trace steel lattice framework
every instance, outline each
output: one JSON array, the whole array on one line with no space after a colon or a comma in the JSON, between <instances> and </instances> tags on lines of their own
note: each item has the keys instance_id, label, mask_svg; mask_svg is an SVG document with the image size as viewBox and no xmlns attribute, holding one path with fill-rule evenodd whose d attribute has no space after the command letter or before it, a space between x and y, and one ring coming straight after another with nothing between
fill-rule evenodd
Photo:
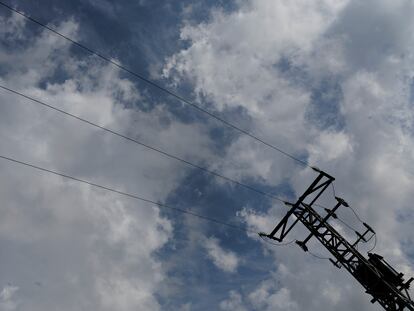
<instances>
[{"instance_id":1,"label":"steel lattice framework","mask_svg":"<svg viewBox=\"0 0 414 311\"><path fill-rule=\"evenodd\" d=\"M354 243L349 242L328 223L328 219L337 217L335 213L338 208L342 206L348 207L347 203L339 197L335 197L337 202L332 209L325 208L326 214L323 218L313 207L318 199L334 180L333 177L324 172L314 168L319 174L310 186L294 204L288 202L284 202L291 208L270 234L261 233L261 235L281 242L299 221L311 232L304 240L295 242L305 251L309 251L306 243L314 236L335 258L329 260L338 268L344 267L365 289L368 294L372 296L372 303L378 302L384 309L389 311L414 310L414 304L408 292L410 284L414 279L410 277L409 281L404 281L403 274L396 271L379 255L374 253L368 253L368 258L364 257L356 248L359 242L367 240L368 235L375 235L374 230L364 222L366 230L363 234L356 232L358 237Z\"/></svg>"}]
</instances>

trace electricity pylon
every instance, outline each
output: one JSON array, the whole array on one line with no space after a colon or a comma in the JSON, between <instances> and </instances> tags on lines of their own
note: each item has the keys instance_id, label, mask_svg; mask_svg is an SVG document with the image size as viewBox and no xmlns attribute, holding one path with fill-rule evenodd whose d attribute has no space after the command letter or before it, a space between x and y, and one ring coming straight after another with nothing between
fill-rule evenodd
<instances>
[{"instance_id":1,"label":"electricity pylon","mask_svg":"<svg viewBox=\"0 0 414 311\"><path fill-rule=\"evenodd\" d=\"M364 233L355 232L358 237L354 243L349 242L328 223L328 219L337 217L335 213L338 208L342 206L348 207L347 203L339 197L335 197L337 202L332 209L324 208L327 214L323 217L313 209L313 205L334 180L332 176L318 169L314 168L319 174L310 186L294 204L284 202L291 208L270 234L259 233L280 243L299 221L311 232L304 240L296 242L304 251L308 251L307 242L314 236L332 255L331 262L338 268L344 267L365 289L368 294L372 296L372 303L378 302L385 310L393 311L408 310L414 311L414 304L408 292L409 287L414 278L404 281L403 274L396 271L380 255L373 253L368 253L368 258L364 257L356 248L359 242L367 240L367 236L376 234L368 224L363 223L366 229Z\"/></svg>"}]
</instances>

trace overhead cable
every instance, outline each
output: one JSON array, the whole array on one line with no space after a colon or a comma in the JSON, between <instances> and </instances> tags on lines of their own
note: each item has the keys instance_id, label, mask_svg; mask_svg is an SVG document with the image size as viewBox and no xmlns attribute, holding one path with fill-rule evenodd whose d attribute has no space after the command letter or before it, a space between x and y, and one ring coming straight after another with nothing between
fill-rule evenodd
<instances>
[{"instance_id":1,"label":"overhead cable","mask_svg":"<svg viewBox=\"0 0 414 311\"><path fill-rule=\"evenodd\" d=\"M333 196L336 197L336 193L334 185L334 182L332 182L331 185L333 193Z\"/></svg>"},{"instance_id":2,"label":"overhead cable","mask_svg":"<svg viewBox=\"0 0 414 311\"><path fill-rule=\"evenodd\" d=\"M226 176L210 170L206 168L193 163L171 154L158 148L154 147L110 129L99 125L95 123L61 109L22 93L2 85L0 85L0 88L27 99L34 103L38 104L42 106L53 110L97 128L142 146L148 149L161 154L167 157L181 162L200 170L238 185L257 193L282 202L286 201L269 193L260 190L245 184L237 181ZM262 238L265 242L273 245L280 246L284 246L293 243L293 241L286 243L272 243ZM351 230L356 231L356 229L349 225L345 222L338 218L338 220ZM352 209L360 221L362 222L354 210ZM320 207L325 207L321 205L317 205ZM335 196L335 191L333 187L334 194Z\"/></svg>"},{"instance_id":3,"label":"overhead cable","mask_svg":"<svg viewBox=\"0 0 414 311\"><path fill-rule=\"evenodd\" d=\"M0 5L14 12L60 37L66 40L85 51L101 59L126 72L153 87L158 89L180 101L209 116L244 135L249 137L282 154L307 167L312 168L306 161L300 159L276 146L267 142L255 135L226 120L214 113L207 110L200 105L195 103L181 95L173 91L168 89L160 84L151 80L143 75L132 70L126 67L107 56L106 56L67 36L34 18L24 13L1 1L0 0Z\"/></svg>"},{"instance_id":4,"label":"overhead cable","mask_svg":"<svg viewBox=\"0 0 414 311\"><path fill-rule=\"evenodd\" d=\"M296 241L294 240L292 240L288 242L282 243L275 243L271 241L269 240L271 239L266 239L265 237L260 234L259 233L259 237L265 242L272 245L277 246L286 246L290 245Z\"/></svg>"},{"instance_id":5,"label":"overhead cable","mask_svg":"<svg viewBox=\"0 0 414 311\"><path fill-rule=\"evenodd\" d=\"M352 226L347 223L343 220L341 218L337 217L336 219L349 229L355 232L359 231L358 230Z\"/></svg>"},{"instance_id":6,"label":"overhead cable","mask_svg":"<svg viewBox=\"0 0 414 311\"><path fill-rule=\"evenodd\" d=\"M373 235L374 239L374 243L372 247L366 252L368 253L372 252L376 247L377 243L377 239L376 234Z\"/></svg>"},{"instance_id":7,"label":"overhead cable","mask_svg":"<svg viewBox=\"0 0 414 311\"><path fill-rule=\"evenodd\" d=\"M353 208L350 206L349 206L351 210L358 220L359 221L362 223L364 223L360 217L359 216L354 209L355 208Z\"/></svg>"},{"instance_id":8,"label":"overhead cable","mask_svg":"<svg viewBox=\"0 0 414 311\"><path fill-rule=\"evenodd\" d=\"M149 199L143 197L138 195L125 192L106 186L82 179L60 172L38 166L27 162L21 161L11 157L0 155L1 159L41 171L75 181L81 183L110 192L148 203L150 203L162 208L168 209L202 219L203 220L211 222L231 228L236 230L253 233L257 233L255 231L235 225L213 218L193 212L189 210L175 207L162 203Z\"/></svg>"},{"instance_id":9,"label":"overhead cable","mask_svg":"<svg viewBox=\"0 0 414 311\"><path fill-rule=\"evenodd\" d=\"M357 219L360 223L364 224L364 222L355 210L351 205L347 206L349 207ZM336 199L336 194L334 184L332 181L331 185L332 187L333 195ZM343 221L342 221L345 225L349 227L349 225L344 223ZM354 231L358 231L352 228L350 229L353 229ZM324 207L322 206L318 205L321 207Z\"/></svg>"},{"instance_id":10,"label":"overhead cable","mask_svg":"<svg viewBox=\"0 0 414 311\"><path fill-rule=\"evenodd\" d=\"M364 224L364 223L360 217L355 210L351 205L347 206L349 207L357 219L357 220L363 224ZM331 183L332 189L332 190L334 198L336 198L336 193L334 185L334 182ZM322 205L321 207L323 207Z\"/></svg>"},{"instance_id":11,"label":"overhead cable","mask_svg":"<svg viewBox=\"0 0 414 311\"><path fill-rule=\"evenodd\" d=\"M93 122L71 113L41 101L17 91L4 86L0 84L0 88L8 91L14 94L25 98L29 100L33 103L38 104L70 117L111 134L119 137L144 147L150 150L158 153L171 159L181 162L194 168L198 169L215 176L243 187L249 190L270 198L282 202L286 201L276 196L235 180L231 178L194 163L191 162L172 154L158 148L157 148L133 138L120 133L103 126L101 126Z\"/></svg>"},{"instance_id":12,"label":"overhead cable","mask_svg":"<svg viewBox=\"0 0 414 311\"><path fill-rule=\"evenodd\" d=\"M328 257L324 257L320 255L315 254L308 250L307 252L312 256L318 259L325 260L329 260L329 259Z\"/></svg>"}]
</instances>

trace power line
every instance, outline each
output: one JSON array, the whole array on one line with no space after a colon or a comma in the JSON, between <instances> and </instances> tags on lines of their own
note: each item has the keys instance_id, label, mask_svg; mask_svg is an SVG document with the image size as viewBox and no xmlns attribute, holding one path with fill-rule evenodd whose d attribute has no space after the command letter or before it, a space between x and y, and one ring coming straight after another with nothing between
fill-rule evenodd
<instances>
[{"instance_id":1,"label":"power line","mask_svg":"<svg viewBox=\"0 0 414 311\"><path fill-rule=\"evenodd\" d=\"M0 158L20 165L33 168L37 170L45 172L78 182L85 184L110 192L114 193L134 199L153 204L159 206L159 207L168 209L195 217L218 224L234 229L246 232L257 233L255 231L248 229L219 220L184 209L170 206L159 202L136 195L121 191L110 187L97 184L92 182L59 172L22 161L6 156L0 155Z\"/></svg>"},{"instance_id":2,"label":"power line","mask_svg":"<svg viewBox=\"0 0 414 311\"><path fill-rule=\"evenodd\" d=\"M356 228L350 225L345 221L341 219L341 218L337 216L336 219L337 220L343 224L344 226L353 231L355 232L359 231ZM375 235L376 237L376 233L375 233L367 240L362 242L364 243L368 243ZM318 204L313 204L319 207L324 208L326 209L327 208L323 206ZM362 223L363 223L360 219L358 220ZM376 242L375 243L376 245ZM375 249L375 246L374 247Z\"/></svg>"},{"instance_id":3,"label":"power line","mask_svg":"<svg viewBox=\"0 0 414 311\"><path fill-rule=\"evenodd\" d=\"M288 242L284 243L275 243L268 240L270 239L266 239L260 234L259 233L259 237L265 242L272 245L277 246L286 246L290 245L294 242L296 241L294 240L292 240Z\"/></svg>"},{"instance_id":4,"label":"power line","mask_svg":"<svg viewBox=\"0 0 414 311\"><path fill-rule=\"evenodd\" d=\"M307 252L312 256L318 259L325 260L329 260L329 258L327 257L325 257L315 254L308 250Z\"/></svg>"},{"instance_id":5,"label":"power line","mask_svg":"<svg viewBox=\"0 0 414 311\"><path fill-rule=\"evenodd\" d=\"M61 109L51 105L27 95L4 86L0 84L0 88L27 99L34 103L38 104L70 117L111 134L119 137L144 147L150 150L158 153L171 159L181 162L194 168L198 169L215 176L243 187L249 190L270 198L284 203L285 200L269 193L260 190L256 188L240 182L219 173L198 165L172 154L128 136L124 135L120 133L103 126L101 126L93 122Z\"/></svg>"},{"instance_id":6,"label":"power line","mask_svg":"<svg viewBox=\"0 0 414 311\"><path fill-rule=\"evenodd\" d=\"M269 193L260 190L245 184L237 181L231 178L210 170L206 168L193 163L171 154L167 152L144 143L135 139L122 134L105 127L99 125L93 122L46 103L29 96L17 91L4 86L0 84L0 88L27 99L42 106L53 110L97 128L142 146L150 150L154 151L172 159L176 160L198 169L215 176L226 180L250 190L262 195L272 198L281 202L285 202L286 201ZM341 223L353 231L358 231L344 221L338 217L338 219ZM271 243L262 238L266 242L278 246L282 246L292 244L293 240L287 243ZM355 211L351 208L354 213L358 218L361 223L362 221L358 216ZM332 188L334 196L336 195L334 187L332 183ZM319 205L317 206L325 208L323 207L325 206ZM370 239L372 239L372 235Z\"/></svg>"},{"instance_id":7,"label":"power line","mask_svg":"<svg viewBox=\"0 0 414 311\"><path fill-rule=\"evenodd\" d=\"M360 221L363 225L364 223L360 217L354 209L355 208L352 208L349 204L348 208L349 207L355 216L358 219L359 223ZM336 193L334 185L334 182L331 183L332 189L332 190L334 198L336 198Z\"/></svg>"},{"instance_id":8,"label":"power line","mask_svg":"<svg viewBox=\"0 0 414 311\"><path fill-rule=\"evenodd\" d=\"M32 17L0 1L1 5L40 26L68 41L87 52L94 55L154 87L162 91L184 103L200 111L221 122L231 128L269 147L306 166L312 168L308 163L300 159L265 141L251 133L243 129L207 110L176 93L132 70L126 67L106 56L67 36L63 34ZM83 122L140 145L164 155L168 157L184 163L193 167L204 171L215 176L219 177L255 192L279 201L285 202L285 200L247 185L215 172L168 153L162 150L143 143L137 140L96 124L92 122L47 104L6 87L0 85L0 87L13 93L49 108L77 119ZM363 222L354 209L350 207L352 211L361 223ZM353 230L355 229L343 221L339 219L344 225ZM336 195L334 186L332 182L332 190L335 197ZM375 237L374 249L376 244L376 235ZM63 177L70 177L62 174ZM30 166L40 169L40 167ZM159 205L158 203L152 202L153 203ZM93 184L90 185L99 186ZM289 243L283 245L291 244Z\"/></svg>"},{"instance_id":9,"label":"power line","mask_svg":"<svg viewBox=\"0 0 414 311\"><path fill-rule=\"evenodd\" d=\"M373 251L376 247L377 243L377 235L375 231L371 237L364 243L368 243L373 237L374 239L374 243L373 247L369 250L367 251L368 253ZM355 210L355 209L350 206L349 206L351 210L356 217L361 223L365 225L365 224L361 219Z\"/></svg>"},{"instance_id":10,"label":"power line","mask_svg":"<svg viewBox=\"0 0 414 311\"><path fill-rule=\"evenodd\" d=\"M260 194L282 202L286 202L284 200L271 194L262 191L248 185L244 184L225 176L178 157L162 150L141 142L135 139L114 131L73 114L51 105L19 92L4 86L0 84L0 88L27 99L33 102L73 118L114 135L135 143L165 156L181 162L203 171L231 182ZM277 246L284 246L289 245L295 241L293 240L286 243L273 243L262 238L265 242ZM353 231L358 231L354 228L341 219L337 218L341 223ZM362 222L355 210L351 208L358 220ZM333 196L336 196L335 189L332 183ZM374 246L371 251L376 247L376 238L375 240ZM321 204L316 206L324 208ZM373 236L371 238L367 242L371 240ZM325 259L324 257L319 259ZM16 162L22 164L24 163ZM153 202L151 203L158 204Z\"/></svg>"},{"instance_id":11,"label":"power line","mask_svg":"<svg viewBox=\"0 0 414 311\"><path fill-rule=\"evenodd\" d=\"M376 247L377 241L376 233L374 232L372 236L366 241L364 241L364 243L368 243L374 236L374 244L372 248L367 252L369 252L373 251ZM365 224L360 217L353 207L352 209L351 205L347 206L350 208L353 213L360 223ZM357 230L338 217L338 220L345 225L345 226L354 231L357 232ZM333 181L331 184L334 197L336 197L335 187Z\"/></svg>"},{"instance_id":12,"label":"power line","mask_svg":"<svg viewBox=\"0 0 414 311\"><path fill-rule=\"evenodd\" d=\"M307 162L298 158L276 146L267 142L255 135L249 132L213 113L178 94L136 72L124 66L110 58L65 35L50 27L36 19L16 9L5 3L0 1L0 5L14 12L60 37L70 42L74 45L91 54L103 60L124 71L146 83L153 87L158 89L199 111L213 118L231 128L253 139L278 152L307 167L312 168Z\"/></svg>"},{"instance_id":13,"label":"power line","mask_svg":"<svg viewBox=\"0 0 414 311\"><path fill-rule=\"evenodd\" d=\"M371 237L364 243L368 243L375 235L376 237L376 233L372 234Z\"/></svg>"},{"instance_id":14,"label":"power line","mask_svg":"<svg viewBox=\"0 0 414 311\"><path fill-rule=\"evenodd\" d=\"M360 217L359 216L354 209L354 207L353 209L350 205L349 207L358 220L359 221L362 223L364 223Z\"/></svg>"},{"instance_id":15,"label":"power line","mask_svg":"<svg viewBox=\"0 0 414 311\"><path fill-rule=\"evenodd\" d=\"M376 234L373 235L374 239L374 243L371 249L370 249L366 252L369 253L373 251L376 247L377 243L377 239Z\"/></svg>"},{"instance_id":16,"label":"power line","mask_svg":"<svg viewBox=\"0 0 414 311\"><path fill-rule=\"evenodd\" d=\"M376 246L377 241L376 234L377 233L373 233L369 239L365 241L364 240L361 242L366 243L370 242L370 241L374 236L375 238L374 247L369 251L372 251ZM337 220L341 222L344 225L355 232L357 232L357 230L355 228L348 224L344 221L338 217L337 216Z\"/></svg>"},{"instance_id":17,"label":"power line","mask_svg":"<svg viewBox=\"0 0 414 311\"><path fill-rule=\"evenodd\" d=\"M347 223L343 220L341 218L337 217L336 219L349 229L355 232L359 231L358 230L352 226Z\"/></svg>"},{"instance_id":18,"label":"power line","mask_svg":"<svg viewBox=\"0 0 414 311\"><path fill-rule=\"evenodd\" d=\"M333 196L336 197L336 193L334 185L334 182L332 182L331 185L333 193Z\"/></svg>"}]
</instances>

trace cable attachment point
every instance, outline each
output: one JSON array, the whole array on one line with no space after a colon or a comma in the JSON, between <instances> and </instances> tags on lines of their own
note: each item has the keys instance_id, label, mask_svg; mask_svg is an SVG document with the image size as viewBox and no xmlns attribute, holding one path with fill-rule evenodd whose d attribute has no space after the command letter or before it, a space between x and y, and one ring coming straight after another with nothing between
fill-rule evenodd
<instances>
[{"instance_id":1,"label":"cable attachment point","mask_svg":"<svg viewBox=\"0 0 414 311\"><path fill-rule=\"evenodd\" d=\"M259 232L258 235L261 237L268 237L268 235L267 234L263 232Z\"/></svg>"},{"instance_id":2,"label":"cable attachment point","mask_svg":"<svg viewBox=\"0 0 414 311\"><path fill-rule=\"evenodd\" d=\"M336 214L336 213L333 212L332 214L332 210L327 208L324 208L325 211L329 214L331 214L329 215L335 219L337 219L338 218Z\"/></svg>"},{"instance_id":3,"label":"cable attachment point","mask_svg":"<svg viewBox=\"0 0 414 311\"><path fill-rule=\"evenodd\" d=\"M319 167L314 166L310 167L315 171L319 173L322 171L318 168Z\"/></svg>"},{"instance_id":4,"label":"cable attachment point","mask_svg":"<svg viewBox=\"0 0 414 311\"><path fill-rule=\"evenodd\" d=\"M355 234L360 238L356 241L362 240L363 242L367 242L366 238L365 240L365 235L366 234L362 235L357 231L355 231Z\"/></svg>"},{"instance_id":5,"label":"cable attachment point","mask_svg":"<svg viewBox=\"0 0 414 311\"><path fill-rule=\"evenodd\" d=\"M298 244L306 253L308 250L308 249L306 245L303 241L298 241L297 239L296 244Z\"/></svg>"},{"instance_id":6,"label":"cable attachment point","mask_svg":"<svg viewBox=\"0 0 414 311\"><path fill-rule=\"evenodd\" d=\"M339 269L341 269L341 267L342 267L338 261L335 261L330 258L329 259L329 260L333 265Z\"/></svg>"},{"instance_id":7,"label":"cable attachment point","mask_svg":"<svg viewBox=\"0 0 414 311\"><path fill-rule=\"evenodd\" d=\"M339 197L335 196L335 199L340 203L342 203L340 204L346 207L349 207L349 204L343 199Z\"/></svg>"},{"instance_id":8,"label":"cable attachment point","mask_svg":"<svg viewBox=\"0 0 414 311\"><path fill-rule=\"evenodd\" d=\"M369 225L364 222L363 223L363 224L368 230L374 234L376 234L376 233Z\"/></svg>"}]
</instances>

